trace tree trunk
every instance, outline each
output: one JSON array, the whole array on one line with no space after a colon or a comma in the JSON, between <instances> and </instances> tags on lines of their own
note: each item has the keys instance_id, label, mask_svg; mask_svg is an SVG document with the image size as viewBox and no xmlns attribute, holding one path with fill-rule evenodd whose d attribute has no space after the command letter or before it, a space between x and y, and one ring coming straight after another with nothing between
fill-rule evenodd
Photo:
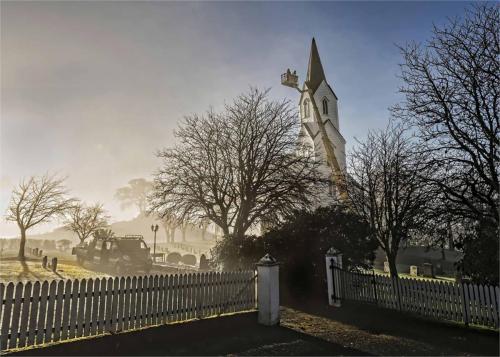
<instances>
[{"instance_id":1,"label":"tree trunk","mask_svg":"<svg viewBox=\"0 0 500 357\"><path fill-rule=\"evenodd\" d=\"M170 228L170 242L174 242L175 240L175 233L176 229L177 228L174 227Z\"/></svg>"},{"instance_id":2,"label":"tree trunk","mask_svg":"<svg viewBox=\"0 0 500 357\"><path fill-rule=\"evenodd\" d=\"M389 253L389 254L386 253L387 260L389 264L390 276L393 277L398 277L397 267L396 266L396 255L394 254Z\"/></svg>"},{"instance_id":3,"label":"tree trunk","mask_svg":"<svg viewBox=\"0 0 500 357\"><path fill-rule=\"evenodd\" d=\"M25 260L25 253L26 235L26 230L23 228L21 228L21 238L19 247L18 258L20 260Z\"/></svg>"},{"instance_id":4,"label":"tree trunk","mask_svg":"<svg viewBox=\"0 0 500 357\"><path fill-rule=\"evenodd\" d=\"M163 226L165 233L166 237L166 241L167 243L170 242L170 234L169 227L163 224L162 226Z\"/></svg>"},{"instance_id":5,"label":"tree trunk","mask_svg":"<svg viewBox=\"0 0 500 357\"><path fill-rule=\"evenodd\" d=\"M182 228L182 241L185 242L186 240L186 235L187 225L183 225Z\"/></svg>"}]
</instances>

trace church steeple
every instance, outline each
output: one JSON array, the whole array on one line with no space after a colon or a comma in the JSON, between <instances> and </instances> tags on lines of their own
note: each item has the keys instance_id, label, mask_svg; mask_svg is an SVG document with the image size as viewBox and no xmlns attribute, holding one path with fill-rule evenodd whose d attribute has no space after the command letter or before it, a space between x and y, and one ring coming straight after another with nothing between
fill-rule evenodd
<instances>
[{"instance_id":1,"label":"church steeple","mask_svg":"<svg viewBox=\"0 0 500 357\"><path fill-rule=\"evenodd\" d=\"M312 41L309 62L307 74L307 86L314 92L315 92L323 80L327 80L326 79L323 68L321 62L315 40L313 37Z\"/></svg>"}]
</instances>

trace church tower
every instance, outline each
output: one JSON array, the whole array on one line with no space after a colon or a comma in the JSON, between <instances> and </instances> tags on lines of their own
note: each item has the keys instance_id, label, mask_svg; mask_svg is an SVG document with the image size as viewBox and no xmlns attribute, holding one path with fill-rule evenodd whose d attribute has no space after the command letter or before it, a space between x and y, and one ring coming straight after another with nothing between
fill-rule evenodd
<instances>
[{"instance_id":1,"label":"church tower","mask_svg":"<svg viewBox=\"0 0 500 357\"><path fill-rule=\"evenodd\" d=\"M340 132L338 110L338 99L332 88L327 81L321 62L315 39L313 37L310 53L306 80L303 87L299 103L299 108L301 127L299 135L299 142L314 151L316 160L320 160L321 164L320 168L320 172L325 175L325 178L330 176L332 171L327 162L327 154L321 136L310 95L312 93L320 115L320 119L324 126L328 137L330 141L333 145L334 153L341 170L345 172L346 165L345 152L345 140ZM330 195L333 195L333 190L330 186Z\"/></svg>"}]
</instances>

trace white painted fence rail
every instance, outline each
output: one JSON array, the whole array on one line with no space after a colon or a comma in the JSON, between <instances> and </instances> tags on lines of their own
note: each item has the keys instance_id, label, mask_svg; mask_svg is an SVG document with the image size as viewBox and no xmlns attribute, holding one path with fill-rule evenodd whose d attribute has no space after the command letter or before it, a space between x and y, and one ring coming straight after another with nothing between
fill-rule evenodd
<instances>
[{"instance_id":1,"label":"white painted fence rail","mask_svg":"<svg viewBox=\"0 0 500 357\"><path fill-rule=\"evenodd\" d=\"M43 282L35 282L0 284L0 297L2 301L0 313L0 351L66 340L77 337L98 335L110 332L117 332L180 321L254 309L256 305L255 271L243 271L241 272L212 272L155 276L123 277Z\"/></svg>"},{"instance_id":2,"label":"white painted fence rail","mask_svg":"<svg viewBox=\"0 0 500 357\"><path fill-rule=\"evenodd\" d=\"M499 314L500 290L498 286L494 286L447 282L409 278L392 278L388 276L376 274L349 272L337 268L333 278L340 279L342 299L374 303L382 307L419 314L428 317L489 327L498 328L500 319Z\"/></svg>"}]
</instances>

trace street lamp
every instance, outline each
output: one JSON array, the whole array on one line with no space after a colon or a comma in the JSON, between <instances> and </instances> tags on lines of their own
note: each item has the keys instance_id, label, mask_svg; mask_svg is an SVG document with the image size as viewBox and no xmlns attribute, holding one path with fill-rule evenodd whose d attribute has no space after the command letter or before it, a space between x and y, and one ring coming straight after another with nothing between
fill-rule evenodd
<instances>
[{"instance_id":1,"label":"street lamp","mask_svg":"<svg viewBox=\"0 0 500 357\"><path fill-rule=\"evenodd\" d=\"M156 224L157 225L152 225L151 228L152 232L154 232L154 237L153 254L153 259L155 263L156 261L156 234L159 228L160 227Z\"/></svg>"}]
</instances>

